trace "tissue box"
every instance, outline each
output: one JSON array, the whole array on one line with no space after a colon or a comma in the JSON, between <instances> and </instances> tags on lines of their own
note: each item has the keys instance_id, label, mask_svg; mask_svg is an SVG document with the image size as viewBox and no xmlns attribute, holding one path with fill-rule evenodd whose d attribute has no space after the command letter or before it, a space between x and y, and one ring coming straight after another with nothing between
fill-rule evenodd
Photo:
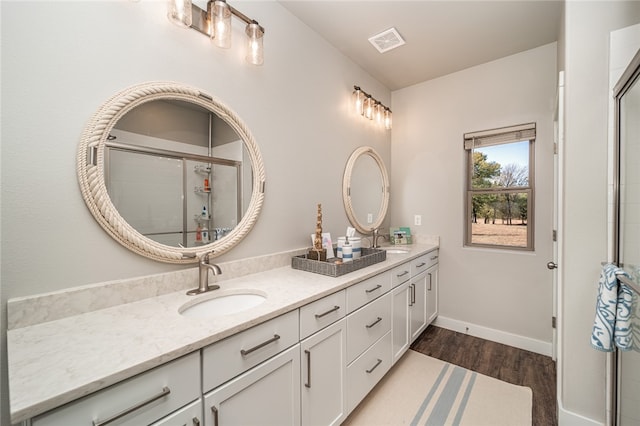
<instances>
[{"instance_id":1,"label":"tissue box","mask_svg":"<svg viewBox=\"0 0 640 426\"><path fill-rule=\"evenodd\" d=\"M400 227L396 228L390 228L390 238L391 244L396 245L401 245L412 244L412 239L411 232L409 227Z\"/></svg>"}]
</instances>

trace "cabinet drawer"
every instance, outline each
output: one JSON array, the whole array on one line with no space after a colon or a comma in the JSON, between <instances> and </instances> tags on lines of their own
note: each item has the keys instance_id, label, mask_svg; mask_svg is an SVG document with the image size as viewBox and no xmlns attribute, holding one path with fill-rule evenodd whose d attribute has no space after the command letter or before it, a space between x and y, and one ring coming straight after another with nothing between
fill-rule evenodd
<instances>
[{"instance_id":1,"label":"cabinet drawer","mask_svg":"<svg viewBox=\"0 0 640 426\"><path fill-rule=\"evenodd\" d=\"M349 412L353 410L388 371L392 364L391 361L392 356L391 343L391 332L388 332L366 352L347 367L347 381L348 385L347 396L347 404Z\"/></svg>"},{"instance_id":2,"label":"cabinet drawer","mask_svg":"<svg viewBox=\"0 0 640 426\"><path fill-rule=\"evenodd\" d=\"M370 304L351 314L347 318L347 362L351 362L356 358L370 346L391 329L391 293L387 293Z\"/></svg>"},{"instance_id":3,"label":"cabinet drawer","mask_svg":"<svg viewBox=\"0 0 640 426\"><path fill-rule=\"evenodd\" d=\"M320 330L338 320L346 315L346 291L343 290L311 303L300 308L300 339L303 339Z\"/></svg>"},{"instance_id":4,"label":"cabinet drawer","mask_svg":"<svg viewBox=\"0 0 640 426\"><path fill-rule=\"evenodd\" d=\"M121 417L117 425L135 426L151 423L184 406L200 397L200 364L199 352L191 354L139 375L37 417L32 420L32 426L59 426L99 424L138 405L139 408Z\"/></svg>"},{"instance_id":5,"label":"cabinet drawer","mask_svg":"<svg viewBox=\"0 0 640 426\"><path fill-rule=\"evenodd\" d=\"M414 276L428 269L432 266L438 263L439 250L434 250L419 257L411 261L411 276Z\"/></svg>"},{"instance_id":6,"label":"cabinet drawer","mask_svg":"<svg viewBox=\"0 0 640 426\"><path fill-rule=\"evenodd\" d=\"M392 288L405 282L411 278L411 263L407 262L392 269L390 273L391 273L391 284Z\"/></svg>"},{"instance_id":7,"label":"cabinet drawer","mask_svg":"<svg viewBox=\"0 0 640 426\"><path fill-rule=\"evenodd\" d=\"M300 396L300 346L296 345L279 354L244 373L223 385L204 395L204 426L299 426L301 409Z\"/></svg>"},{"instance_id":8,"label":"cabinet drawer","mask_svg":"<svg viewBox=\"0 0 640 426\"><path fill-rule=\"evenodd\" d=\"M202 407L202 403L199 398L198 400L179 410L163 418L157 422L154 422L151 426L174 426L178 425L191 426L199 426L203 424Z\"/></svg>"},{"instance_id":9,"label":"cabinet drawer","mask_svg":"<svg viewBox=\"0 0 640 426\"><path fill-rule=\"evenodd\" d=\"M347 288L347 313L350 313L354 311L369 302L379 297L389 291L391 287L391 283L390 272L385 272Z\"/></svg>"},{"instance_id":10,"label":"cabinet drawer","mask_svg":"<svg viewBox=\"0 0 640 426\"><path fill-rule=\"evenodd\" d=\"M214 388L254 366L299 342L299 324L298 309L290 312L232 336L203 349L203 388L205 392Z\"/></svg>"}]
</instances>

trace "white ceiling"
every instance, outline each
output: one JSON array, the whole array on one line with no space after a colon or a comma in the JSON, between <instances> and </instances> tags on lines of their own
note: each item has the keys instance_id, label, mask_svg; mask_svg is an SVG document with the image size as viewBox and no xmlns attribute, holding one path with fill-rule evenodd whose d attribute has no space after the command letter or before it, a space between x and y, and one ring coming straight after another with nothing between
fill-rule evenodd
<instances>
[{"instance_id":1,"label":"white ceiling","mask_svg":"<svg viewBox=\"0 0 640 426\"><path fill-rule=\"evenodd\" d=\"M558 39L562 7L562 0L461 1L457 0L442 1L426 0L402 1L398 0L342 1L318 0L278 0L284 7L391 90L395 90L553 42ZM405 40L407 44L381 54L368 42L369 38L394 26Z\"/></svg>"}]
</instances>

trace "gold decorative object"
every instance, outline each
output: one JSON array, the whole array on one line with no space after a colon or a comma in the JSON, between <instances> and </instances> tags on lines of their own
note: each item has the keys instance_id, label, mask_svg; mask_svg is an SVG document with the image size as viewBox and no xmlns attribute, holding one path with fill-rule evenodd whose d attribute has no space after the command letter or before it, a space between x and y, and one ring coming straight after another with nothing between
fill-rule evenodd
<instances>
[{"instance_id":1,"label":"gold decorative object","mask_svg":"<svg viewBox=\"0 0 640 426\"><path fill-rule=\"evenodd\" d=\"M326 261L327 257L327 251L323 248L322 229L322 213L321 204L317 204L317 213L316 230L314 239L314 243L313 247L309 250L308 254L308 258L313 260Z\"/></svg>"}]
</instances>

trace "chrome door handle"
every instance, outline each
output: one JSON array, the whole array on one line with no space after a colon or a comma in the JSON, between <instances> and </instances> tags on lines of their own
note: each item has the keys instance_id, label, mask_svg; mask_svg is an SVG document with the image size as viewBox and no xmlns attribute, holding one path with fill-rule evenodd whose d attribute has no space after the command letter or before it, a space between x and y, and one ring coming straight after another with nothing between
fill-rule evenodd
<instances>
[{"instance_id":1,"label":"chrome door handle","mask_svg":"<svg viewBox=\"0 0 640 426\"><path fill-rule=\"evenodd\" d=\"M552 262L548 262L546 266L547 266L547 268L551 270L555 269L559 268L558 267L557 263L550 261Z\"/></svg>"}]
</instances>

